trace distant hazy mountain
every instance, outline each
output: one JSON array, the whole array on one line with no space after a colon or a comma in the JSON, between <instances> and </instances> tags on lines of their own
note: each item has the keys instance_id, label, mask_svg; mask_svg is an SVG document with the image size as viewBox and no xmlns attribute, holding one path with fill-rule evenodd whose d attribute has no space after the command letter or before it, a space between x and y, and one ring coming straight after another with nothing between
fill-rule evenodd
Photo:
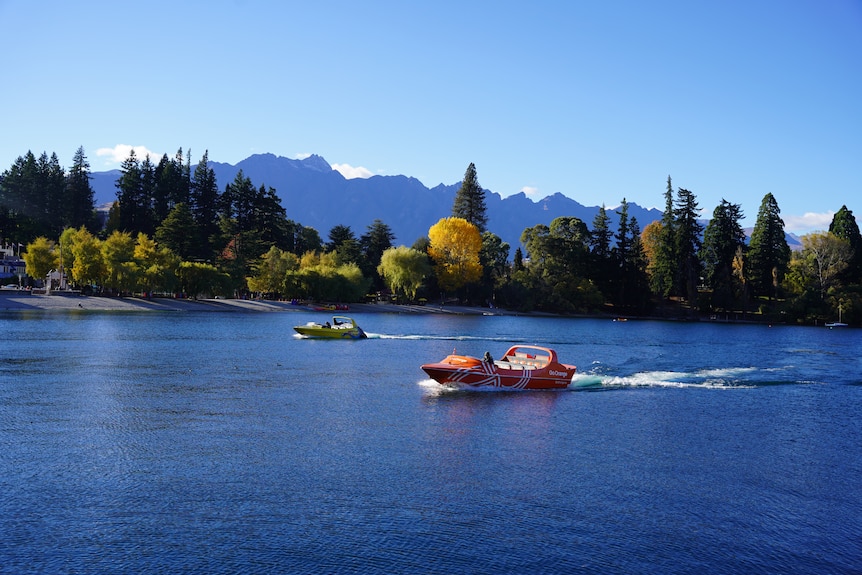
<instances>
[{"instance_id":1,"label":"distant hazy mountain","mask_svg":"<svg viewBox=\"0 0 862 575\"><path fill-rule=\"evenodd\" d=\"M346 179L321 157L314 155L302 160L295 160L268 154L252 155L235 165L210 161L221 191L234 180L240 168L257 188L262 184L275 189L290 219L318 230L325 242L332 227L339 225L349 226L359 238L377 218L389 226L396 236L395 244L411 246L416 239L427 235L428 229L441 218L450 216L452 207L460 182L428 188L415 178L404 176L375 176L365 179ZM513 254L523 230L538 224L549 225L554 218L574 215L590 227L599 208L585 206L559 193L534 201L522 193L503 198L497 193L486 190L488 229L510 244ZM106 172L94 172L92 180L97 205L109 204L116 199L115 183L120 175L119 169ZM629 204L629 217L636 217L641 229L654 220L662 218L658 209L645 209L635 204ZM607 211L612 220L612 229L616 231L618 216L609 206Z\"/></svg>"},{"instance_id":2,"label":"distant hazy mountain","mask_svg":"<svg viewBox=\"0 0 862 575\"><path fill-rule=\"evenodd\" d=\"M427 235L428 229L441 218L450 216L452 207L460 182L428 188L415 178L404 176L375 176L365 179L346 179L320 156L314 155L302 160L295 160L268 154L257 154L249 157L235 165L210 161L221 191L234 180L239 170L257 187L263 184L276 190L290 219L318 230L325 242L330 230L337 225L348 225L359 238L377 218L389 226L396 236L395 245L412 245L415 240ZM503 198L497 193L486 190L488 229L510 244L512 256L524 229L539 224L549 225L554 218L573 215L591 227L599 206L587 207L559 193L548 196L536 202L521 193ZM116 199L115 183L121 174L118 169L105 172L94 172L92 180L97 205L108 204ZM661 211L654 208L648 210L630 202L628 216L636 218L642 231L648 223L661 218ZM613 232L617 231L618 217L614 209L607 207ZM791 249L801 249L797 236L786 234Z\"/></svg>"}]
</instances>

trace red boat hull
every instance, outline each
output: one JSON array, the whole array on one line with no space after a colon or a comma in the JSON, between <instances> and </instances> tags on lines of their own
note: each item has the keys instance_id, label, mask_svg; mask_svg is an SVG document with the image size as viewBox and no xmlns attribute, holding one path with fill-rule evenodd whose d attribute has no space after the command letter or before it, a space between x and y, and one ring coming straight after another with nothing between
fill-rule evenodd
<instances>
[{"instance_id":1,"label":"red boat hull","mask_svg":"<svg viewBox=\"0 0 862 575\"><path fill-rule=\"evenodd\" d=\"M539 367L534 355L518 354L524 358L508 353L502 360L489 361L469 356L450 355L440 362L422 365L421 368L433 379L443 385L466 388L492 388L520 390L534 390L563 389L569 386L576 371L576 366L563 364L556 361L556 355L553 351L541 348L548 353L547 360Z\"/></svg>"}]
</instances>

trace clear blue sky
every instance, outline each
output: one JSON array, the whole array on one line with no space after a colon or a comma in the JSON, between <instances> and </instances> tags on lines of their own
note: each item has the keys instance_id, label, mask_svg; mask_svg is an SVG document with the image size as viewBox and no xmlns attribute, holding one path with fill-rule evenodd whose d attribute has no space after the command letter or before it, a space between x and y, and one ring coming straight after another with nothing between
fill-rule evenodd
<instances>
[{"instance_id":1,"label":"clear blue sky","mask_svg":"<svg viewBox=\"0 0 862 575\"><path fill-rule=\"evenodd\" d=\"M722 198L741 205L752 226L763 196L771 191L777 199L789 231L800 233L827 228L833 212L845 204L862 220L862 0L597 1L281 1L229 0L162 2L0 0L0 171L28 151L56 153L65 168L82 145L95 172L117 167L131 145L159 156L191 148L193 164L209 149L209 159L234 164L256 152L296 158L317 153L346 175L407 174L430 186L460 182L470 161L476 164L480 184L504 197L523 190L536 200L559 191L585 205L617 206L621 199L661 209L667 179L694 192L707 218Z\"/></svg>"}]
</instances>

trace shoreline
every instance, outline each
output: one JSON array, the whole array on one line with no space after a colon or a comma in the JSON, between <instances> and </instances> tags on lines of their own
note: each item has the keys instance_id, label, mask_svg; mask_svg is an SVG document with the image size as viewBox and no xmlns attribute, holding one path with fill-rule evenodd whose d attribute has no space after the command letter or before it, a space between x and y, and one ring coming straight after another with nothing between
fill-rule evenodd
<instances>
[{"instance_id":1,"label":"shoreline","mask_svg":"<svg viewBox=\"0 0 862 575\"><path fill-rule=\"evenodd\" d=\"M0 312L44 312L48 313L119 312L139 313L146 312L219 312L226 313L249 312L313 312L328 315L349 315L353 313L440 314L460 315L589 318L618 321L641 320L718 323L757 325L792 325L747 318L697 315L697 317L676 315L620 316L599 313L567 315L540 311L523 312L498 308L452 305L427 305L380 303L351 303L346 310L321 309L317 306L309 304L294 304L288 301L249 299L180 299L165 297L144 298L140 297L88 296L73 292L55 292L51 294L34 294L25 290L0 290Z\"/></svg>"},{"instance_id":2,"label":"shoreline","mask_svg":"<svg viewBox=\"0 0 862 575\"><path fill-rule=\"evenodd\" d=\"M24 291L0 291L0 311L38 311L55 312L110 311L135 312L196 312L200 311L221 312L314 312L327 314L368 313L395 313L479 315L555 315L539 313L526 314L498 309L466 306L412 305L402 305L387 303L364 303L350 304L347 310L318 309L313 306L273 300L215 299L180 299L156 297L151 299L130 296L126 297L88 296L72 293L34 294Z\"/></svg>"}]
</instances>

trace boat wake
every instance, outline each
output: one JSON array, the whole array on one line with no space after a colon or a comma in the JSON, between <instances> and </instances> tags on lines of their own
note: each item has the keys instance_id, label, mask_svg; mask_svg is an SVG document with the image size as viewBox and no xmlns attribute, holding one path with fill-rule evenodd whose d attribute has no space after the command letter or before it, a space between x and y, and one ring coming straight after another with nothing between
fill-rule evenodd
<instances>
[{"instance_id":1,"label":"boat wake","mask_svg":"<svg viewBox=\"0 0 862 575\"><path fill-rule=\"evenodd\" d=\"M751 389L765 386L807 384L815 382L797 380L791 376L792 367L774 368L737 367L707 369L689 372L663 371L646 371L625 375L614 375L602 364L595 362L589 371L576 373L573 377L571 385L561 391L608 391L616 389L649 388L735 389ZM427 388L429 392L442 393L460 391L460 389L442 386L432 379L419 381L420 386ZM483 392L502 391L496 388L482 388Z\"/></svg>"},{"instance_id":2,"label":"boat wake","mask_svg":"<svg viewBox=\"0 0 862 575\"><path fill-rule=\"evenodd\" d=\"M794 378L791 367L773 368L739 367L727 367L698 370L689 372L665 371L647 371L618 376L607 373L601 376L603 388L661 387L676 388L725 389L747 389L773 385L811 383L806 381L800 381Z\"/></svg>"},{"instance_id":3,"label":"boat wake","mask_svg":"<svg viewBox=\"0 0 862 575\"><path fill-rule=\"evenodd\" d=\"M421 335L413 335L409 334L397 335L370 333L366 332L368 339L412 340L447 341L481 341L522 343L526 340L520 340L509 337L490 337L468 336L443 336Z\"/></svg>"}]
</instances>

